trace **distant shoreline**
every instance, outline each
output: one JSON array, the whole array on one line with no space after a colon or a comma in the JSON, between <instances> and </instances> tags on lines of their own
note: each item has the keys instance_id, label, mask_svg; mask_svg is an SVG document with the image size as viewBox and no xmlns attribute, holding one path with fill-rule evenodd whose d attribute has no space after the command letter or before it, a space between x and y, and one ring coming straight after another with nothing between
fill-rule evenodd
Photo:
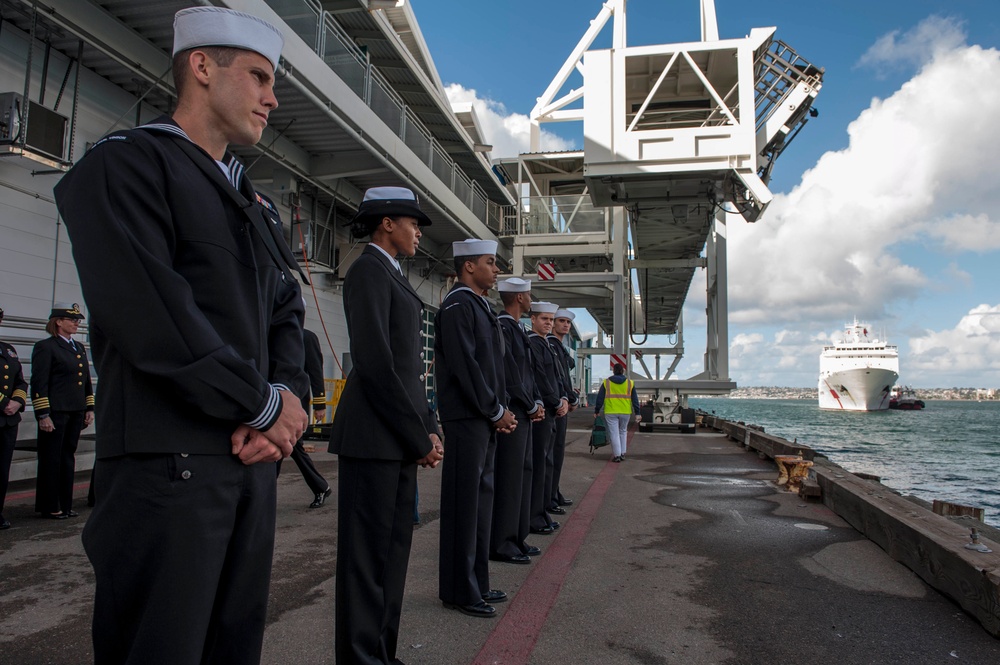
<instances>
[{"instance_id":1,"label":"distant shoreline","mask_svg":"<svg viewBox=\"0 0 1000 665\"><path fill-rule=\"evenodd\" d=\"M769 389L739 389L728 395L689 395L693 398L749 399L794 400L818 400L816 391L810 392L806 390L800 393L795 389L777 388ZM973 395L945 395L941 392L952 392L950 388L948 391L935 391L931 390L925 391L917 390L917 396L924 401L944 402L949 401L988 402L1000 402L1000 390L995 390L992 396L977 397Z\"/></svg>"}]
</instances>

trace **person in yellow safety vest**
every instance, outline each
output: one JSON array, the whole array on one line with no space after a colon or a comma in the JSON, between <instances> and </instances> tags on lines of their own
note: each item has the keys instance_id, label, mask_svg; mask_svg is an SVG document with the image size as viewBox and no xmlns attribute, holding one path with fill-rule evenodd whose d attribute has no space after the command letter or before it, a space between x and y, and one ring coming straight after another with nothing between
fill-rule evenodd
<instances>
[{"instance_id":1,"label":"person in yellow safety vest","mask_svg":"<svg viewBox=\"0 0 1000 665\"><path fill-rule=\"evenodd\" d=\"M600 414L603 406L605 418L607 435L610 440L612 449L612 461L618 463L624 461L627 447L627 428L632 414L637 415L637 422L641 421L640 408L634 382L626 378L624 366L616 363L613 367L613 376L604 380L598 393L595 410L595 418Z\"/></svg>"}]
</instances>

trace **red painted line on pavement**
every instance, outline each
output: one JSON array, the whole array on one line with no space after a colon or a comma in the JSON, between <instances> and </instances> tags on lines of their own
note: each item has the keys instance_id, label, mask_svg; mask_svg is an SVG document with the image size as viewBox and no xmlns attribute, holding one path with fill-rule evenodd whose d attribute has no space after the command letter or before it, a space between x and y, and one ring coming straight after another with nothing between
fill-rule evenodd
<instances>
[{"instance_id":1,"label":"red painted line on pavement","mask_svg":"<svg viewBox=\"0 0 1000 665\"><path fill-rule=\"evenodd\" d=\"M568 520L564 524L542 556L534 560L531 572L475 658L472 665L526 665L572 565L620 465L608 461Z\"/></svg>"},{"instance_id":2,"label":"red painted line on pavement","mask_svg":"<svg viewBox=\"0 0 1000 665\"><path fill-rule=\"evenodd\" d=\"M5 497L7 501L16 500L34 497L36 493L35 489L14 494L9 494ZM85 482L83 483L78 483L73 485L73 490L89 489L90 482Z\"/></svg>"}]
</instances>

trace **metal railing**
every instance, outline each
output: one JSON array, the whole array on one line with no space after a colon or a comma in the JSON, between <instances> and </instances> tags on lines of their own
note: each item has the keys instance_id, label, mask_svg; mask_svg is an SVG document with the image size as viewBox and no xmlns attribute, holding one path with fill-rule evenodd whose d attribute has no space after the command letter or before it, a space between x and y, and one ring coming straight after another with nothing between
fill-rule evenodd
<instances>
[{"instance_id":1,"label":"metal railing","mask_svg":"<svg viewBox=\"0 0 1000 665\"><path fill-rule=\"evenodd\" d=\"M369 66L368 59L364 52L353 43L332 17L321 13L319 20L321 26L321 40L316 50L325 63L361 98L368 101L368 78ZM306 2L309 0L285 0L285 2Z\"/></svg>"},{"instance_id":2,"label":"metal railing","mask_svg":"<svg viewBox=\"0 0 1000 665\"><path fill-rule=\"evenodd\" d=\"M315 50L324 61L414 153L484 223L493 231L498 231L501 217L500 206L489 200L481 186L466 175L376 68L372 66L365 51L356 45L335 19L333 13L323 10L319 0L264 0L290 28Z\"/></svg>"},{"instance_id":3,"label":"metal railing","mask_svg":"<svg viewBox=\"0 0 1000 665\"><path fill-rule=\"evenodd\" d=\"M608 234L608 217L606 208L595 208L588 194L575 195L546 196L538 197L522 197L520 205L510 206L502 206L499 211L498 225L501 235L536 234L568 234L591 233Z\"/></svg>"}]
</instances>

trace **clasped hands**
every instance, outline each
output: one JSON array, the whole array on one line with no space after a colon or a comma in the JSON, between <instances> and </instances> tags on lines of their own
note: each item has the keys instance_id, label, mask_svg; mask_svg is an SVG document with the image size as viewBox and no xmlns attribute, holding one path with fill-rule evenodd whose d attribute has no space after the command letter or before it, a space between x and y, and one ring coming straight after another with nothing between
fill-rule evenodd
<instances>
[{"instance_id":1,"label":"clasped hands","mask_svg":"<svg viewBox=\"0 0 1000 665\"><path fill-rule=\"evenodd\" d=\"M496 430L501 433L508 434L512 433L517 427L517 420L512 411L505 408L502 416L497 420L493 422L493 425Z\"/></svg>"},{"instance_id":2,"label":"clasped hands","mask_svg":"<svg viewBox=\"0 0 1000 665\"><path fill-rule=\"evenodd\" d=\"M280 389L281 411L277 421L267 430L262 432L246 425L239 425L231 437L232 454L237 455L245 465L249 465L264 462L275 462L291 455L292 449L308 427L308 415L302 407L299 398L289 391Z\"/></svg>"},{"instance_id":3,"label":"clasped hands","mask_svg":"<svg viewBox=\"0 0 1000 665\"><path fill-rule=\"evenodd\" d=\"M432 449L425 457L420 459L417 463L424 468L435 468L443 460L444 450L442 441L437 433L429 433L429 438L432 444Z\"/></svg>"}]
</instances>

